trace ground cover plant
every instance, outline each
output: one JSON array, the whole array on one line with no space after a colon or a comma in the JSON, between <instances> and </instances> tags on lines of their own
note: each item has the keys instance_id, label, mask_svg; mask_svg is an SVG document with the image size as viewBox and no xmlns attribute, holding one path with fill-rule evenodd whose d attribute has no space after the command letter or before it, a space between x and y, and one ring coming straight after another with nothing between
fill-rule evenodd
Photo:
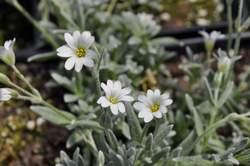
<instances>
[{"instance_id":1,"label":"ground cover plant","mask_svg":"<svg viewBox=\"0 0 250 166\"><path fill-rule=\"evenodd\" d=\"M6 0L20 11L41 33L43 38L41 45L49 44L51 48L50 52L38 54L28 59L32 62L47 61L55 58L61 62L53 64L57 66L51 73L52 80L45 83L51 90L60 87L64 93L58 96L65 102L58 104L45 97L42 91L33 86L17 67L14 48L16 39L6 41L0 48L0 58L14 73L19 82L13 81L13 77L0 73L0 83L4 86L0 90L0 102L16 101L22 100L30 105L30 110L52 123L65 128L69 131L70 135L65 143L65 147L74 149L74 154L67 154L67 150L61 152L55 164L59 166L112 165L161 165L178 166L249 165L250 161L249 132L250 134L249 89L248 83L250 70L248 66L241 67L241 72L235 71L235 66L241 63L240 46L240 34L249 28L249 19L242 19L243 0L239 1L238 17L233 21L230 11L232 0L227 0L228 11L229 33L225 35L215 31L208 33L204 31L199 32L204 39L206 55L195 55L190 48L186 48L187 56L182 58L178 65L178 70L181 74L182 79L178 79L164 62L179 57L174 53L164 50L164 44L179 43L175 39L167 37L155 37L161 30L160 21L153 14L159 12L161 1L123 1L79 0L69 1L63 0L57 1L49 0L40 2L39 9L42 13L40 22L36 20L15 0ZM228 48L215 50L216 41L228 36ZM238 36L233 43L232 36L233 31ZM152 11L151 15L144 11Z\"/></svg>"}]
</instances>

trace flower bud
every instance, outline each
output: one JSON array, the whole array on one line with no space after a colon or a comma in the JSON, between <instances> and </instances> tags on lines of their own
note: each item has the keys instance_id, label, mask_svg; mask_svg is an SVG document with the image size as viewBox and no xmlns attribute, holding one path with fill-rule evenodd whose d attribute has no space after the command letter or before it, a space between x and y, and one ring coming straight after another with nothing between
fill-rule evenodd
<instances>
[{"instance_id":1,"label":"flower bud","mask_svg":"<svg viewBox=\"0 0 250 166\"><path fill-rule=\"evenodd\" d=\"M15 39L7 41L4 43L4 47L0 47L0 59L6 64L11 66L15 65L15 54L13 50L13 46L15 42Z\"/></svg>"},{"instance_id":2,"label":"flower bud","mask_svg":"<svg viewBox=\"0 0 250 166\"><path fill-rule=\"evenodd\" d=\"M211 52L214 48L216 40L221 39L225 37L225 35L221 34L222 33L215 31L210 32L212 33L208 33L204 31L200 31L199 34L203 36L205 42L206 50L209 52Z\"/></svg>"},{"instance_id":3,"label":"flower bud","mask_svg":"<svg viewBox=\"0 0 250 166\"><path fill-rule=\"evenodd\" d=\"M220 56L218 60L218 70L223 73L228 73L228 72L230 69L231 63L231 59L229 57L225 56Z\"/></svg>"},{"instance_id":4,"label":"flower bud","mask_svg":"<svg viewBox=\"0 0 250 166\"><path fill-rule=\"evenodd\" d=\"M18 94L16 91L8 88L0 88L0 101L7 101L11 99L13 97L17 96Z\"/></svg>"},{"instance_id":5,"label":"flower bud","mask_svg":"<svg viewBox=\"0 0 250 166\"><path fill-rule=\"evenodd\" d=\"M5 74L1 73L0 74L0 83L5 84L3 85L8 85L11 81L10 80Z\"/></svg>"}]
</instances>

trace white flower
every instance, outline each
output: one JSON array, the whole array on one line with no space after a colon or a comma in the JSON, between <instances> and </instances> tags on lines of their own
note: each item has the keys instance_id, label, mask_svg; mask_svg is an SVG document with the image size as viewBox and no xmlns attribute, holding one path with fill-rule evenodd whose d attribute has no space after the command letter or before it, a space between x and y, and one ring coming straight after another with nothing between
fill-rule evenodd
<instances>
[{"instance_id":1,"label":"white flower","mask_svg":"<svg viewBox=\"0 0 250 166\"><path fill-rule=\"evenodd\" d=\"M129 88L122 88L121 83L120 81L116 81L114 82L108 79L107 84L101 83L101 86L105 93L105 96L100 97L97 102L99 104L104 108L109 107L111 108L111 112L115 115L119 114L117 113L119 112L124 113L125 111L125 107L123 103L124 102L130 102L134 100L133 97L129 96L129 95L131 91Z\"/></svg>"},{"instance_id":2,"label":"white flower","mask_svg":"<svg viewBox=\"0 0 250 166\"><path fill-rule=\"evenodd\" d=\"M201 34L205 40L206 41L213 41L214 42L218 39L222 39L226 36L220 33L222 32L215 31L212 31L210 34L205 31L200 31L199 34Z\"/></svg>"},{"instance_id":3,"label":"white flower","mask_svg":"<svg viewBox=\"0 0 250 166\"><path fill-rule=\"evenodd\" d=\"M205 31L200 31L199 34L201 34L203 37L205 41L205 44L207 51L211 52L213 50L216 40L221 39L222 39L226 36L217 31L212 31L210 34Z\"/></svg>"},{"instance_id":4,"label":"white flower","mask_svg":"<svg viewBox=\"0 0 250 166\"><path fill-rule=\"evenodd\" d=\"M153 15L148 14L144 13L135 14L131 12L123 12L122 15L122 21L125 27L131 31L134 35L135 36L139 36L146 35L153 36L159 32L160 31L160 27L157 23L153 18Z\"/></svg>"},{"instance_id":5,"label":"white flower","mask_svg":"<svg viewBox=\"0 0 250 166\"><path fill-rule=\"evenodd\" d=\"M0 91L0 101L7 101L11 99L12 95L11 96L11 91L8 90L10 89L5 88L1 88Z\"/></svg>"},{"instance_id":6,"label":"white flower","mask_svg":"<svg viewBox=\"0 0 250 166\"><path fill-rule=\"evenodd\" d=\"M140 13L137 15L138 17L139 22L143 28L144 29L150 34L153 35L157 34L160 30L160 26L158 25L157 24L153 18L153 15L145 13Z\"/></svg>"},{"instance_id":7,"label":"white flower","mask_svg":"<svg viewBox=\"0 0 250 166\"><path fill-rule=\"evenodd\" d=\"M229 56L228 56L226 52L221 50L220 48L218 51L218 55L217 53L218 56L215 55L215 57L218 61L218 62L217 66L219 71L226 74L227 73L228 73L230 69L232 64L239 59L240 59L240 56L237 57L236 55L234 58L230 57L230 53Z\"/></svg>"},{"instance_id":8,"label":"white flower","mask_svg":"<svg viewBox=\"0 0 250 166\"><path fill-rule=\"evenodd\" d=\"M15 63L15 55L13 49L13 47L15 42L15 38L12 40L5 41L4 46L2 47L0 47L0 59L5 63L8 65L14 65Z\"/></svg>"},{"instance_id":9,"label":"white flower","mask_svg":"<svg viewBox=\"0 0 250 166\"><path fill-rule=\"evenodd\" d=\"M134 108L139 111L140 111L138 115L139 118L143 118L145 123L150 122L153 118L154 117L158 118L162 118L163 114L165 114L167 111L166 105L167 106L172 104L173 100L169 98L169 94L164 93L164 94L161 95L160 90L159 91L158 89L154 91L150 90L147 91L147 96L143 95L140 95L138 98L139 102L137 102L134 104Z\"/></svg>"},{"instance_id":10,"label":"white flower","mask_svg":"<svg viewBox=\"0 0 250 166\"><path fill-rule=\"evenodd\" d=\"M84 65L88 67L93 67L94 63L93 58L95 57L96 53L92 50L90 48L96 39L93 37L89 31L86 31L82 33L78 32L80 31L75 31L72 35L68 33L65 33L64 36L67 45L64 45L57 49L57 55L61 57L65 57L68 58L65 63L65 68L66 70L70 70L74 68L75 65L75 71L80 72L83 66Z\"/></svg>"}]
</instances>

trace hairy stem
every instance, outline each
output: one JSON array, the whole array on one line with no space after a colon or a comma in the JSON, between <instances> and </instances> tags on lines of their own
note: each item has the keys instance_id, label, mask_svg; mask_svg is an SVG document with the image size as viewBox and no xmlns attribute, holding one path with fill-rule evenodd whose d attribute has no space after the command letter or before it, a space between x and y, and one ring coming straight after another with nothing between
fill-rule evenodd
<instances>
[{"instance_id":1,"label":"hairy stem","mask_svg":"<svg viewBox=\"0 0 250 166\"><path fill-rule=\"evenodd\" d=\"M232 10L232 0L228 0L226 1L227 3L227 14L228 30L228 39L227 48L227 52L229 53L232 46L232 41L233 25Z\"/></svg>"},{"instance_id":2,"label":"hairy stem","mask_svg":"<svg viewBox=\"0 0 250 166\"><path fill-rule=\"evenodd\" d=\"M34 19L33 18L20 4L17 0L7 0L7 2L14 6L14 7L28 19L32 25L40 31L44 36L47 41L55 48L59 47L58 46L57 42L55 41L47 31L45 28L44 28Z\"/></svg>"},{"instance_id":3,"label":"hairy stem","mask_svg":"<svg viewBox=\"0 0 250 166\"><path fill-rule=\"evenodd\" d=\"M241 25L242 21L243 5L243 0L240 0L238 12L238 16L236 22L236 27L237 33L234 49L234 56L237 56L239 52L240 47L241 35Z\"/></svg>"}]
</instances>

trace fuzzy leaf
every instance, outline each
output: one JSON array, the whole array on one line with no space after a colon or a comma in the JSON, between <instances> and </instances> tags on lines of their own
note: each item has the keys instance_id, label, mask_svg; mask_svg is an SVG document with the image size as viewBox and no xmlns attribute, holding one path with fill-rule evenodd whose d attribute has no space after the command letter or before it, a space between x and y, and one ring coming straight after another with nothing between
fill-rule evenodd
<instances>
[{"instance_id":1,"label":"fuzzy leaf","mask_svg":"<svg viewBox=\"0 0 250 166\"><path fill-rule=\"evenodd\" d=\"M199 136L203 133L204 129L203 128L203 124L201 119L195 107L194 106L192 98L187 94L185 96L186 102L190 111L192 112L194 118L195 128L198 136Z\"/></svg>"},{"instance_id":2,"label":"fuzzy leaf","mask_svg":"<svg viewBox=\"0 0 250 166\"><path fill-rule=\"evenodd\" d=\"M103 127L101 127L99 123L95 121L89 120L85 120L85 119L83 120L76 120L72 122L70 122L72 123L68 125L67 128L71 130L77 127L80 127L84 129L90 129L94 130L99 131L103 129Z\"/></svg>"},{"instance_id":3,"label":"fuzzy leaf","mask_svg":"<svg viewBox=\"0 0 250 166\"><path fill-rule=\"evenodd\" d=\"M156 134L155 132L154 141L154 145L156 145L156 146L161 144L167 137L171 131L173 127L173 125L169 125L165 123L160 125L158 130Z\"/></svg>"},{"instance_id":4,"label":"fuzzy leaf","mask_svg":"<svg viewBox=\"0 0 250 166\"><path fill-rule=\"evenodd\" d=\"M229 82L226 87L225 90L220 97L218 104L218 107L220 107L224 105L224 104L231 95L233 90L234 84L233 82Z\"/></svg>"},{"instance_id":5,"label":"fuzzy leaf","mask_svg":"<svg viewBox=\"0 0 250 166\"><path fill-rule=\"evenodd\" d=\"M180 44L178 40L174 38L170 37L158 37L154 39L153 38L152 43L155 45L179 45Z\"/></svg>"},{"instance_id":6,"label":"fuzzy leaf","mask_svg":"<svg viewBox=\"0 0 250 166\"><path fill-rule=\"evenodd\" d=\"M250 17L248 17L241 27L242 31L242 32L248 30L250 26Z\"/></svg>"},{"instance_id":7,"label":"fuzzy leaf","mask_svg":"<svg viewBox=\"0 0 250 166\"><path fill-rule=\"evenodd\" d=\"M70 124L76 119L74 115L68 112L62 111L54 111L49 108L41 106L31 106L30 109L36 113L40 115L45 119L51 122L52 123L59 125L66 125Z\"/></svg>"},{"instance_id":8,"label":"fuzzy leaf","mask_svg":"<svg viewBox=\"0 0 250 166\"><path fill-rule=\"evenodd\" d=\"M243 164L246 165L250 163L250 148L249 148L247 149L246 149L241 152L234 157L241 163L239 164Z\"/></svg>"},{"instance_id":9,"label":"fuzzy leaf","mask_svg":"<svg viewBox=\"0 0 250 166\"><path fill-rule=\"evenodd\" d=\"M134 111L132 106L130 104L126 103L125 106L126 104L127 116L128 123L130 130L130 132L132 140L134 140L138 142L140 142L141 134L142 134L142 130L138 119Z\"/></svg>"},{"instance_id":10,"label":"fuzzy leaf","mask_svg":"<svg viewBox=\"0 0 250 166\"><path fill-rule=\"evenodd\" d=\"M60 85L64 86L71 87L71 82L68 78L61 75L57 73L53 72L51 75L54 80Z\"/></svg>"},{"instance_id":11,"label":"fuzzy leaf","mask_svg":"<svg viewBox=\"0 0 250 166\"><path fill-rule=\"evenodd\" d=\"M66 143L66 147L69 148L78 143L84 140L84 136L82 132L81 134L81 132L77 130L73 132L68 138Z\"/></svg>"},{"instance_id":12,"label":"fuzzy leaf","mask_svg":"<svg viewBox=\"0 0 250 166\"><path fill-rule=\"evenodd\" d=\"M216 166L213 164L215 163L208 160L204 159L200 156L193 156L191 157L184 157L176 158L175 160L176 162L176 166Z\"/></svg>"},{"instance_id":13,"label":"fuzzy leaf","mask_svg":"<svg viewBox=\"0 0 250 166\"><path fill-rule=\"evenodd\" d=\"M118 148L119 144L117 139L115 135L112 130L109 129L105 131L105 133L107 140L108 141L110 146L111 146L114 151L116 151Z\"/></svg>"},{"instance_id":14,"label":"fuzzy leaf","mask_svg":"<svg viewBox=\"0 0 250 166\"><path fill-rule=\"evenodd\" d=\"M191 131L187 137L182 141L178 147L182 147L183 151L182 150L182 155L186 155L189 154L192 149L190 147L191 143L192 145L194 141L197 136L196 132L192 131Z\"/></svg>"},{"instance_id":15,"label":"fuzzy leaf","mask_svg":"<svg viewBox=\"0 0 250 166\"><path fill-rule=\"evenodd\" d=\"M156 163L160 160L167 157L166 153L167 154L168 154L171 148L169 147L167 147L160 150L160 151L153 155L152 160L153 163Z\"/></svg>"},{"instance_id":16,"label":"fuzzy leaf","mask_svg":"<svg viewBox=\"0 0 250 166\"><path fill-rule=\"evenodd\" d=\"M56 57L55 54L56 56L56 52L52 51L54 52L49 52L37 54L32 56L28 58L28 62L41 62L50 60Z\"/></svg>"}]
</instances>

